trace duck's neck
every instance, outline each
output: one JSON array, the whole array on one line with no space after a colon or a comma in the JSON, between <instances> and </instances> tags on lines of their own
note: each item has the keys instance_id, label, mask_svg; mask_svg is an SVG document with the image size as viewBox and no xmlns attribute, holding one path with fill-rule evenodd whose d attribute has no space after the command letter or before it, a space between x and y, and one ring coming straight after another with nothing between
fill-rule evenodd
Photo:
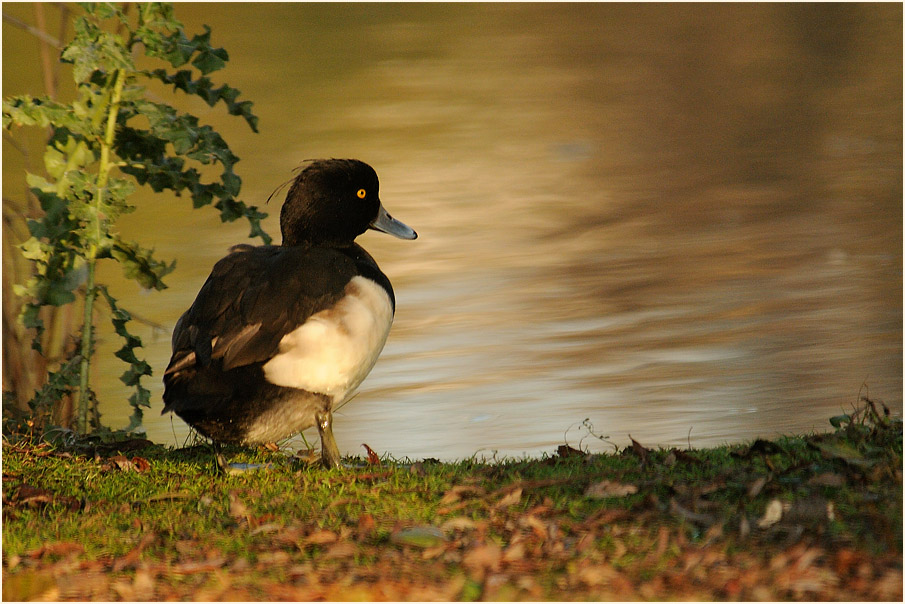
<instances>
[{"instance_id":1,"label":"duck's neck","mask_svg":"<svg viewBox=\"0 0 905 604\"><path fill-rule=\"evenodd\" d=\"M314 236L313 233L306 231L299 231L295 229L290 230L282 229L282 241L281 245L284 247L322 247L345 248L355 245L354 241L350 241L346 238L338 239L332 239L321 236Z\"/></svg>"},{"instance_id":2,"label":"duck's neck","mask_svg":"<svg viewBox=\"0 0 905 604\"><path fill-rule=\"evenodd\" d=\"M332 215L314 215L308 212L288 208L286 203L282 209L280 222L282 238L282 245L288 247L308 247L312 246L345 247L351 245L357 233Z\"/></svg>"}]
</instances>

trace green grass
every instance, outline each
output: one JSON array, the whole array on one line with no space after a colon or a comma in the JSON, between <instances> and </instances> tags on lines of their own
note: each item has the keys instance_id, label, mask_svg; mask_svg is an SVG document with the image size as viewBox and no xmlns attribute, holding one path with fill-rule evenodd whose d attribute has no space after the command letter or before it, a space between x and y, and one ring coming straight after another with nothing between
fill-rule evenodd
<instances>
[{"instance_id":1,"label":"green grass","mask_svg":"<svg viewBox=\"0 0 905 604\"><path fill-rule=\"evenodd\" d=\"M901 597L902 505L902 425L869 406L839 422L835 432L676 453L666 450L632 450L600 456L564 449L559 456L496 462L408 463L385 460L378 466L353 458L341 471L308 466L280 452L234 448L226 451L231 461L272 464L272 469L228 476L215 473L209 447L174 450L154 445L119 453L115 444L66 451L44 444L6 438L3 447L3 536L4 598L105 599L149 597L153 599L469 599L586 599L677 598L880 599ZM588 487L604 481L635 488L637 492L599 499L587 495ZM843 574L854 573L851 560L867 565L874 579L861 585ZM82 581L73 588L64 578L90 571L98 577L90 592ZM769 505L785 505L781 519L764 520ZM787 557L789 573L806 573L798 584L782 572ZM713 564L717 571L694 574L702 564Z\"/></svg>"}]
</instances>

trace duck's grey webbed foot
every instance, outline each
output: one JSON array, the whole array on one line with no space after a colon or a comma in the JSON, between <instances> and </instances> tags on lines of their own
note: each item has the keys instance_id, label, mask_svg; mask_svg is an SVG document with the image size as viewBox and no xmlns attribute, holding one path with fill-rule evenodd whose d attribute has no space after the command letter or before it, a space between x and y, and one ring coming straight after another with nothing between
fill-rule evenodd
<instances>
[{"instance_id":1,"label":"duck's grey webbed foot","mask_svg":"<svg viewBox=\"0 0 905 604\"><path fill-rule=\"evenodd\" d=\"M316 418L318 431L322 446L321 462L328 468L340 468L341 455L332 432L333 415L330 411L318 412Z\"/></svg>"}]
</instances>

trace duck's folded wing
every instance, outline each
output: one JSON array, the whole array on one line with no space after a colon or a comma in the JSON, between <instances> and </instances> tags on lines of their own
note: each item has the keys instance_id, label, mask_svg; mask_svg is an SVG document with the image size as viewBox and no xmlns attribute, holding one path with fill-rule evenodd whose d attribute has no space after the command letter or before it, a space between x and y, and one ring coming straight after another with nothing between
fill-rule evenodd
<instances>
[{"instance_id":1,"label":"duck's folded wing","mask_svg":"<svg viewBox=\"0 0 905 604\"><path fill-rule=\"evenodd\" d=\"M347 256L332 250L320 249L285 248L273 246L251 247L246 246L219 261L188 311L179 319L173 334L173 355L165 375L170 375L190 367L207 367L216 362L221 371L266 361L276 353L283 336L302 324L312 315L335 304L343 294L345 286L355 274L355 263Z\"/></svg>"}]
</instances>

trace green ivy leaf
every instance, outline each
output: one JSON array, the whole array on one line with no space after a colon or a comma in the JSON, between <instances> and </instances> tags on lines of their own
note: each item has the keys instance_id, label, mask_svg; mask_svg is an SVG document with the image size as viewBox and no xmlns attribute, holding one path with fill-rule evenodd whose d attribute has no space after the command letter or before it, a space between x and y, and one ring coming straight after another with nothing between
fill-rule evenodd
<instances>
[{"instance_id":1,"label":"green ivy leaf","mask_svg":"<svg viewBox=\"0 0 905 604\"><path fill-rule=\"evenodd\" d=\"M56 186L40 176L32 173L26 173L26 182L33 192L52 192L56 190Z\"/></svg>"},{"instance_id":2,"label":"green ivy leaf","mask_svg":"<svg viewBox=\"0 0 905 604\"><path fill-rule=\"evenodd\" d=\"M41 290L40 300L44 305L59 306L63 306L75 301L75 295L67 286L66 282L59 280L45 282L45 286Z\"/></svg>"},{"instance_id":3,"label":"green ivy leaf","mask_svg":"<svg viewBox=\"0 0 905 604\"><path fill-rule=\"evenodd\" d=\"M61 364L59 368L50 374L48 380L35 394L29 405L36 409L51 409L61 398L72 393L79 385L81 355L74 355Z\"/></svg>"},{"instance_id":4,"label":"green ivy leaf","mask_svg":"<svg viewBox=\"0 0 905 604\"><path fill-rule=\"evenodd\" d=\"M243 117L254 132L257 132L258 118L252 112L253 103L249 101L236 102L240 94L240 91L225 84L217 88L213 87L212 81L206 77L201 77L197 79L192 79L192 72L188 70L180 70L171 75L161 68L146 73L150 77L155 78L168 85L172 85L175 89L182 90L188 94L195 95L205 100L208 105L212 107L219 101L226 103L229 114Z\"/></svg>"},{"instance_id":5,"label":"green ivy leaf","mask_svg":"<svg viewBox=\"0 0 905 604\"><path fill-rule=\"evenodd\" d=\"M201 71L203 75L223 68L228 60L228 53L222 48L213 48L210 44L211 29L206 25L203 25L205 33L195 35L191 41L195 49L199 54L191 63Z\"/></svg>"},{"instance_id":6,"label":"green ivy leaf","mask_svg":"<svg viewBox=\"0 0 905 604\"><path fill-rule=\"evenodd\" d=\"M117 7L111 3L79 3L84 7L91 13L102 19L108 19L119 14Z\"/></svg>"},{"instance_id":7,"label":"green ivy leaf","mask_svg":"<svg viewBox=\"0 0 905 604\"><path fill-rule=\"evenodd\" d=\"M225 67L228 56L225 50L221 49L216 49L212 50L206 50L202 52L192 61L192 65L199 69L202 74L207 74Z\"/></svg>"},{"instance_id":8,"label":"green ivy leaf","mask_svg":"<svg viewBox=\"0 0 905 604\"><path fill-rule=\"evenodd\" d=\"M847 414L841 414L830 418L829 421L834 428L841 428L844 424L851 423L851 417Z\"/></svg>"},{"instance_id":9,"label":"green ivy leaf","mask_svg":"<svg viewBox=\"0 0 905 604\"><path fill-rule=\"evenodd\" d=\"M27 225L32 236L51 242L51 249L58 243L65 243L70 233L78 227L78 222L74 220L70 210L70 202L53 192L35 188L30 189L38 200L45 214L38 220L29 220Z\"/></svg>"},{"instance_id":10,"label":"green ivy leaf","mask_svg":"<svg viewBox=\"0 0 905 604\"><path fill-rule=\"evenodd\" d=\"M135 386L140 384L140 381L143 376L151 374L151 369L147 362L135 360L136 361L132 361L132 365L120 378L123 383L128 386Z\"/></svg>"},{"instance_id":11,"label":"green ivy leaf","mask_svg":"<svg viewBox=\"0 0 905 604\"><path fill-rule=\"evenodd\" d=\"M27 302L23 307L20 314L19 319L23 326L27 329L35 329L36 335L32 341L31 348L43 354L41 342L41 337L45 330L43 321L40 317L39 313L41 309L40 305Z\"/></svg>"},{"instance_id":12,"label":"green ivy leaf","mask_svg":"<svg viewBox=\"0 0 905 604\"><path fill-rule=\"evenodd\" d=\"M150 56L156 56L167 61L174 67L178 67L187 63L195 50L195 46L192 41L187 38L180 28L169 37L160 41L162 42L154 51L149 53Z\"/></svg>"},{"instance_id":13,"label":"green ivy leaf","mask_svg":"<svg viewBox=\"0 0 905 604\"><path fill-rule=\"evenodd\" d=\"M33 98L27 95L5 99L3 103L3 118L4 128L9 129L12 125L46 127L52 125L56 128L65 128L75 134L86 136L92 136L96 133L93 125L77 115L71 106L61 104L43 97Z\"/></svg>"},{"instance_id":14,"label":"green ivy leaf","mask_svg":"<svg viewBox=\"0 0 905 604\"><path fill-rule=\"evenodd\" d=\"M227 171L222 174L221 179L225 190L227 194L233 197L237 196L241 188L241 178L231 171Z\"/></svg>"},{"instance_id":15,"label":"green ivy leaf","mask_svg":"<svg viewBox=\"0 0 905 604\"><path fill-rule=\"evenodd\" d=\"M12 125L47 127L50 122L49 117L41 99L34 99L26 94L25 96L15 97L3 100L3 126L7 129Z\"/></svg>"},{"instance_id":16,"label":"green ivy leaf","mask_svg":"<svg viewBox=\"0 0 905 604\"><path fill-rule=\"evenodd\" d=\"M169 264L153 259L153 250L145 249L136 244L117 239L110 249L111 254L122 266L124 275L128 278L136 281L145 288L161 290L167 287L161 279L175 269L175 260Z\"/></svg>"},{"instance_id":17,"label":"green ivy leaf","mask_svg":"<svg viewBox=\"0 0 905 604\"><path fill-rule=\"evenodd\" d=\"M88 17L80 17L75 20L75 38L63 51L60 59L73 65L73 77L76 83L88 82L96 71L111 73L117 70L123 70L134 71L134 65L128 48L121 37L117 34L104 31Z\"/></svg>"},{"instance_id":18,"label":"green ivy leaf","mask_svg":"<svg viewBox=\"0 0 905 604\"><path fill-rule=\"evenodd\" d=\"M70 134L67 129L61 128L55 132L46 148L44 156L45 169L50 176L58 180L62 179L66 171L81 169L95 161L95 155L84 140L79 140Z\"/></svg>"},{"instance_id":19,"label":"green ivy leaf","mask_svg":"<svg viewBox=\"0 0 905 604\"><path fill-rule=\"evenodd\" d=\"M135 391L129 400L133 411L127 431L133 430L140 426L142 417L141 406L150 407L150 392L141 385L141 379L146 376L152 376L152 367L145 361L138 358L135 354L135 349L142 347L142 340L128 331L127 324L131 319L131 314L118 306L116 299L111 296L107 288L99 285L98 290L107 302L111 310L111 321L117 335L123 338L124 344L114 355L129 364L129 368L123 373L120 379L125 385L134 387Z\"/></svg>"},{"instance_id":20,"label":"green ivy leaf","mask_svg":"<svg viewBox=\"0 0 905 604\"><path fill-rule=\"evenodd\" d=\"M269 245L272 243L272 239L262 228L260 224L260 218L249 216L248 218L251 228L249 235L250 238L260 237L264 245Z\"/></svg>"},{"instance_id":21,"label":"green ivy leaf","mask_svg":"<svg viewBox=\"0 0 905 604\"><path fill-rule=\"evenodd\" d=\"M24 257L30 260L40 260L46 258L46 252L42 244L36 236L33 236L19 246ZM36 226L37 230L39 223L32 221Z\"/></svg>"}]
</instances>

